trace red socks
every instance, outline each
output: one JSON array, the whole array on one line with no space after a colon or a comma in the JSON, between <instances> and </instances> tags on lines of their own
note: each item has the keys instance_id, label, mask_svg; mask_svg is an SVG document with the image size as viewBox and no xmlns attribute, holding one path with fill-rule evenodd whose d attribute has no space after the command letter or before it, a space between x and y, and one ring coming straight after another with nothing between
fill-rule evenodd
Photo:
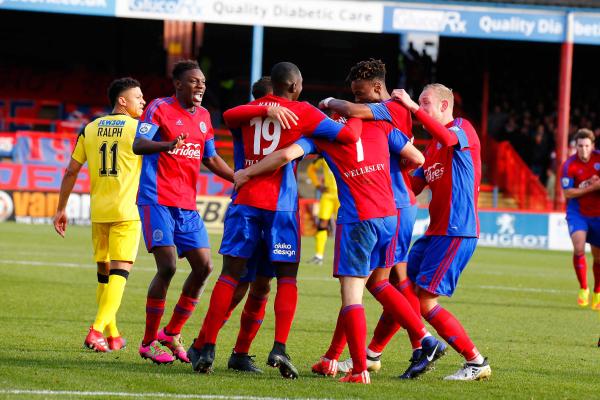
<instances>
[{"instance_id":1,"label":"red socks","mask_svg":"<svg viewBox=\"0 0 600 400\"><path fill-rule=\"evenodd\" d=\"M342 313L342 309L340 309L338 316L336 325L334 333L331 344L324 357L333 360L338 360L345 348L347 342L346 338L346 334L344 326L344 319Z\"/></svg>"},{"instance_id":2,"label":"red socks","mask_svg":"<svg viewBox=\"0 0 600 400\"><path fill-rule=\"evenodd\" d=\"M579 282L581 290L588 288L587 277L587 265L586 261L585 254L580 255L573 255L573 264L577 278Z\"/></svg>"},{"instance_id":3,"label":"red socks","mask_svg":"<svg viewBox=\"0 0 600 400\"><path fill-rule=\"evenodd\" d=\"M594 293L599 293L600 291L600 263L594 262L593 266L594 282Z\"/></svg>"},{"instance_id":4,"label":"red socks","mask_svg":"<svg viewBox=\"0 0 600 400\"><path fill-rule=\"evenodd\" d=\"M391 285L388 280L382 280L374 284L368 285L368 289L371 293L383 306L385 311L389 313L393 318L405 328L410 336L411 342L420 340L425 335L427 331L420 317L413 310L408 300Z\"/></svg>"},{"instance_id":5,"label":"red socks","mask_svg":"<svg viewBox=\"0 0 600 400\"><path fill-rule=\"evenodd\" d=\"M394 319L393 315L388 312L385 309L379 320L374 332L373 337L368 347L368 349L376 353L382 353L386 346L396 333L396 332L403 327ZM420 302L414 290L412 282L407 278L393 286L409 301L411 307L420 318ZM411 340L411 342L413 349L420 347L420 340Z\"/></svg>"},{"instance_id":6,"label":"red socks","mask_svg":"<svg viewBox=\"0 0 600 400\"><path fill-rule=\"evenodd\" d=\"M197 338L194 342L193 346L199 350L206 343L215 344L219 332L223 324L223 320L229 309L236 286L237 287L238 281L227 275L221 275L218 279L216 284L212 292L208 311L206 315L201 329Z\"/></svg>"},{"instance_id":7,"label":"red socks","mask_svg":"<svg viewBox=\"0 0 600 400\"><path fill-rule=\"evenodd\" d=\"M161 319L164 313L165 299L157 299L148 297L146 305L146 323L144 337L142 342L144 345L148 345L156 339L158 330L160 325Z\"/></svg>"},{"instance_id":8,"label":"red socks","mask_svg":"<svg viewBox=\"0 0 600 400\"><path fill-rule=\"evenodd\" d=\"M341 315L343 319L344 328L348 342L349 349L353 364L352 374L357 374L361 373L367 369L366 362L366 320L363 304L354 304L342 308Z\"/></svg>"},{"instance_id":9,"label":"red socks","mask_svg":"<svg viewBox=\"0 0 600 400\"><path fill-rule=\"evenodd\" d=\"M373 337L369 345L368 344L368 349L376 353L382 353L386 346L396 333L402 326L394 319L392 315L384 310L383 314L382 314L374 331Z\"/></svg>"},{"instance_id":10,"label":"red socks","mask_svg":"<svg viewBox=\"0 0 600 400\"><path fill-rule=\"evenodd\" d=\"M274 303L275 319L275 334L274 341L279 343L286 344L291 327L294 318L297 305L298 295L297 287L295 278L287 277L278 279L277 284L277 292Z\"/></svg>"},{"instance_id":11,"label":"red socks","mask_svg":"<svg viewBox=\"0 0 600 400\"><path fill-rule=\"evenodd\" d=\"M414 290L414 286L412 282L408 278L398 283L395 287L399 292L407 299L411 306L413 310L419 317L421 316L420 307L420 303L419 299Z\"/></svg>"},{"instance_id":12,"label":"red socks","mask_svg":"<svg viewBox=\"0 0 600 400\"><path fill-rule=\"evenodd\" d=\"M468 361L473 359L480 354L459 321L449 312L443 308L438 304L425 315L425 319L435 328L439 335L443 338L460 354Z\"/></svg>"},{"instance_id":13,"label":"red socks","mask_svg":"<svg viewBox=\"0 0 600 400\"><path fill-rule=\"evenodd\" d=\"M249 295L245 304L245 306L241 316L240 328L234 350L235 353L248 353L252 342L254 339L263 321L268 297L260 298Z\"/></svg>"},{"instance_id":14,"label":"red socks","mask_svg":"<svg viewBox=\"0 0 600 400\"><path fill-rule=\"evenodd\" d=\"M176 335L180 333L184 325L192 314L198 302L198 299L189 297L181 294L177 304L174 309L173 314L170 321L165 328L166 332L170 335Z\"/></svg>"}]
</instances>

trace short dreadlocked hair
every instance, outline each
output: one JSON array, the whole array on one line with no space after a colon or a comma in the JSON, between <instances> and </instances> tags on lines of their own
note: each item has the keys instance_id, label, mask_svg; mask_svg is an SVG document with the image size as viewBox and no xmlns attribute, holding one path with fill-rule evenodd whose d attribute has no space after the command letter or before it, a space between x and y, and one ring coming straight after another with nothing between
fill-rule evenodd
<instances>
[{"instance_id":1,"label":"short dreadlocked hair","mask_svg":"<svg viewBox=\"0 0 600 400\"><path fill-rule=\"evenodd\" d=\"M381 60L371 58L368 60L359 62L351 68L349 73L345 81L349 84L353 81L358 80L378 80L385 81L386 70L385 65Z\"/></svg>"}]
</instances>

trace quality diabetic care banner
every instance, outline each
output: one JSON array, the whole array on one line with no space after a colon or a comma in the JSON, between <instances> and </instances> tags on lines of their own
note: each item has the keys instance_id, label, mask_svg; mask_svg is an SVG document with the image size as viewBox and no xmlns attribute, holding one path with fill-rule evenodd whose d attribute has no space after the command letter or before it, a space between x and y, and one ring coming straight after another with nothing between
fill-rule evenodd
<instances>
[{"instance_id":1,"label":"quality diabetic care banner","mask_svg":"<svg viewBox=\"0 0 600 400\"><path fill-rule=\"evenodd\" d=\"M124 17L182 20L241 25L261 25L275 27L333 30L364 32L381 32L383 8L382 3L372 2L350 1L317 1L313 0L297 1L275 0L246 1L242 0L117 0L116 16Z\"/></svg>"},{"instance_id":2,"label":"quality diabetic care banner","mask_svg":"<svg viewBox=\"0 0 600 400\"><path fill-rule=\"evenodd\" d=\"M507 40L519 40L560 43L567 39L567 24L570 18L572 25L573 43L580 44L600 45L600 13L538 6L515 6L495 5L490 3L450 5L446 2L394 2L327 0L155 0L0 0L0 9L94 15L147 19L193 21L210 23L340 31L384 33L425 33L456 37Z\"/></svg>"}]
</instances>

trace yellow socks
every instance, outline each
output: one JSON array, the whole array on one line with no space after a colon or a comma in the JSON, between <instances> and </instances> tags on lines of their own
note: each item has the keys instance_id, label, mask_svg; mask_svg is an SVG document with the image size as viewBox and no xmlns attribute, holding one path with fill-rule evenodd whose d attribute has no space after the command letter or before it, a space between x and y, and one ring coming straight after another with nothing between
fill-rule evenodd
<instances>
[{"instance_id":1,"label":"yellow socks","mask_svg":"<svg viewBox=\"0 0 600 400\"><path fill-rule=\"evenodd\" d=\"M127 279L129 274L127 271L120 269L110 270L109 280L100 297L97 316L92 328L102 333L106 327L109 329L109 336L118 337L118 332L115 321L116 314L120 306ZM114 331L116 330L116 335L114 335ZM114 328L113 332L110 331Z\"/></svg>"},{"instance_id":2,"label":"yellow socks","mask_svg":"<svg viewBox=\"0 0 600 400\"><path fill-rule=\"evenodd\" d=\"M322 258L324 253L326 244L328 237L328 231L326 230L318 230L316 234L315 235L315 243L316 247L315 254L316 256L320 256Z\"/></svg>"}]
</instances>

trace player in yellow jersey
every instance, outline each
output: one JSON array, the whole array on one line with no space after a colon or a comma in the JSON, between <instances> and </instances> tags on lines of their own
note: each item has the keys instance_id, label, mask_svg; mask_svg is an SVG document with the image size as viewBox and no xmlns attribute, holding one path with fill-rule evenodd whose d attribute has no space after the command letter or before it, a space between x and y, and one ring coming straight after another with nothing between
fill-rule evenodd
<instances>
[{"instance_id":1,"label":"player in yellow jersey","mask_svg":"<svg viewBox=\"0 0 600 400\"><path fill-rule=\"evenodd\" d=\"M338 197L336 182L333 174L322 157L314 161L308 166L307 173L312 183L321 193L318 216L319 220L315 237L315 256L308 262L319 265L323 265L323 260L324 252L328 236L328 228L332 216L336 214L340 205ZM323 177L319 179L317 172L321 168Z\"/></svg>"},{"instance_id":2,"label":"player in yellow jersey","mask_svg":"<svg viewBox=\"0 0 600 400\"><path fill-rule=\"evenodd\" d=\"M69 164L62 180L58 205L54 220L54 228L60 236L65 237L68 220L66 212L67 201L83 164L87 161L90 180L92 235L94 257L98 267L98 284L96 296L98 307L96 318L84 342L86 347L99 352L106 352L124 348L126 343L116 326L116 314L119 308L127 279L137 254L141 231L141 225L136 200L141 168L141 157L134 154L132 148L138 123L136 119L141 116L145 103L139 82L131 78L121 78L112 82L108 89L108 94L113 110L111 114L96 119L88 124L79 135ZM107 334L106 340L102 332Z\"/></svg>"}]
</instances>

